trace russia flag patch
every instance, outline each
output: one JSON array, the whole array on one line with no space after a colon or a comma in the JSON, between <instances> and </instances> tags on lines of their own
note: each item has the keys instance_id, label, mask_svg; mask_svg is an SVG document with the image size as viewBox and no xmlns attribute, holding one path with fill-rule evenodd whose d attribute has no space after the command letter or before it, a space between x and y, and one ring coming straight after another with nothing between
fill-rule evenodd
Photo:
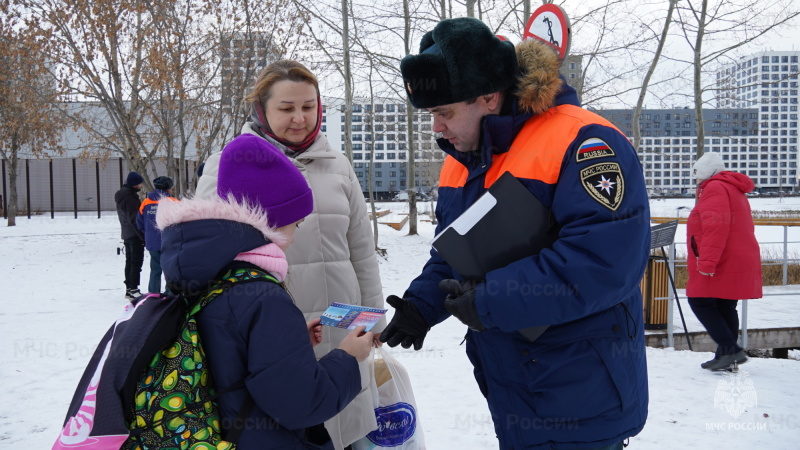
<instances>
[{"instance_id":1,"label":"russia flag patch","mask_svg":"<svg viewBox=\"0 0 800 450\"><path fill-rule=\"evenodd\" d=\"M576 161L580 162L603 157L615 156L614 152L606 142L598 138L592 138L581 143L576 154Z\"/></svg>"}]
</instances>

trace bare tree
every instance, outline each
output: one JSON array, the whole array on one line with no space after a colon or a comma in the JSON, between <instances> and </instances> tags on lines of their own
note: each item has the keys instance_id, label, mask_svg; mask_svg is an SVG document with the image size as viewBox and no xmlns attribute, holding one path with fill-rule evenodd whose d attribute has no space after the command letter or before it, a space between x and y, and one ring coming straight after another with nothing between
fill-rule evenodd
<instances>
[{"instance_id":1,"label":"bare tree","mask_svg":"<svg viewBox=\"0 0 800 450\"><path fill-rule=\"evenodd\" d=\"M429 0L431 8L436 11L437 17L438 15L439 20L443 20L451 16L452 13L448 14L448 5L447 0Z\"/></svg>"},{"instance_id":2,"label":"bare tree","mask_svg":"<svg viewBox=\"0 0 800 450\"><path fill-rule=\"evenodd\" d=\"M437 224L437 220L435 214L435 205L436 195L435 193L439 183L439 178L446 156L443 152L433 149L426 148L421 151L422 160L418 165L421 171L420 174L430 188L429 192L430 210L430 215L433 225ZM427 134L420 131L421 135Z\"/></svg>"},{"instance_id":3,"label":"bare tree","mask_svg":"<svg viewBox=\"0 0 800 450\"><path fill-rule=\"evenodd\" d=\"M116 2L108 0L89 2L78 0L26 0L26 6L52 33L54 45L50 54L51 59L58 62L64 78L71 80L67 86L71 99L93 102L106 113L102 118L80 109L66 119L88 131L97 140L93 149L114 150L127 161L130 169L146 173L145 163L153 147L152 139L153 129L145 120L145 104L151 101L153 93L145 83L149 42L146 37L153 31L153 19L140 2Z\"/></svg>"},{"instance_id":4,"label":"bare tree","mask_svg":"<svg viewBox=\"0 0 800 450\"><path fill-rule=\"evenodd\" d=\"M369 132L369 139L368 146L369 156L368 160L369 167L367 171L367 189L369 198L373 229L374 244L376 252L382 256L386 256L387 250L379 247L379 233L377 209L375 205L374 184L374 172L376 141L374 128L376 108L375 101L376 99L375 86L373 79L376 69L376 62L373 54L366 50L364 54L368 61L367 70L368 72L367 83L369 95L368 98L369 103L364 122L365 127L365 131ZM366 47L361 39L361 34L358 29L358 22L354 21L353 32L356 45L366 49Z\"/></svg>"},{"instance_id":5,"label":"bare tree","mask_svg":"<svg viewBox=\"0 0 800 450\"><path fill-rule=\"evenodd\" d=\"M632 123L634 142L633 141L634 148L638 151L641 139L641 130L639 120L650 81L655 71L657 65L661 58L661 55L667 39L670 25L672 21L673 13L678 0L668 0L669 4L663 26L659 36L656 50L649 68L646 73L643 81L634 111Z\"/></svg>"},{"instance_id":6,"label":"bare tree","mask_svg":"<svg viewBox=\"0 0 800 450\"><path fill-rule=\"evenodd\" d=\"M189 137L194 131L186 125L190 115L187 109L191 109L188 93L184 88L192 74L192 62L198 55L194 53L190 55L188 50L193 47L191 41L196 35L190 31L191 18L199 13L193 4L169 3L147 4L149 15L160 18L154 22L152 34L147 38L150 42L149 61L153 68L144 74L146 84L154 91L153 101L143 105L156 127L156 131L160 145L153 148L162 148L168 176L176 180L175 187L176 195L181 196L188 187L188 174L180 170L179 161L185 161ZM176 151L179 157L176 162Z\"/></svg>"},{"instance_id":7,"label":"bare tree","mask_svg":"<svg viewBox=\"0 0 800 450\"><path fill-rule=\"evenodd\" d=\"M9 192L7 216L7 226L16 226L18 163L21 157L35 158L63 153L59 144L64 128L63 122L53 119L57 112L55 106L60 100L59 84L51 71L53 63L45 57L48 45L52 42L49 35L40 25L36 17L22 17L23 12L4 1L0 6L0 157L8 164L9 182Z\"/></svg>"},{"instance_id":8,"label":"bare tree","mask_svg":"<svg viewBox=\"0 0 800 450\"><path fill-rule=\"evenodd\" d=\"M641 51L649 45L653 38L648 29L641 26L641 20L636 14L635 2L627 0L608 0L601 6L571 17L573 33L573 44L570 53L582 61L582 69L579 80L570 83L578 89L579 98L584 106L600 105L609 101L616 102L625 101L630 94L638 91L638 81L648 65L648 60L640 56ZM591 36L591 39L577 39L576 36Z\"/></svg>"},{"instance_id":9,"label":"bare tree","mask_svg":"<svg viewBox=\"0 0 800 450\"><path fill-rule=\"evenodd\" d=\"M414 108L407 95L405 99L408 159L407 183L409 207L409 235L418 235L418 229L416 199L416 182L415 177L416 143L414 139ZM409 0L403 0L403 19L404 29L403 36L405 55L411 54L412 38L412 22L411 9L409 4Z\"/></svg>"},{"instance_id":10,"label":"bare tree","mask_svg":"<svg viewBox=\"0 0 800 450\"><path fill-rule=\"evenodd\" d=\"M375 198L373 190L373 176L374 172L372 169L374 166L376 142L374 130L371 125L374 124L375 110L375 96L374 87L372 83L369 84L370 92L369 101L370 101L368 114L369 120L367 124L370 126L369 161L369 165L370 169L367 175L368 191L373 227L374 243L376 252L382 256L386 256L387 250L379 246L379 237L378 216L375 204ZM374 70L372 64L370 64L369 75L371 79Z\"/></svg>"},{"instance_id":11,"label":"bare tree","mask_svg":"<svg viewBox=\"0 0 800 450\"><path fill-rule=\"evenodd\" d=\"M610 102L628 101L631 94L638 93L638 87L650 60L641 57L641 52L651 46L653 37L640 16L645 14L640 1L628 0L604 0L600 2L567 1L559 3L565 10L570 18L573 38L569 61L578 63L581 67L578 77L566 80L576 90L583 106L598 106ZM539 5L557 3L552 0L542 0L535 2L528 0L507 0L502 5L494 2L473 2L477 9L477 17L486 23L495 34L507 36L513 41L521 36L533 10Z\"/></svg>"},{"instance_id":12,"label":"bare tree","mask_svg":"<svg viewBox=\"0 0 800 450\"><path fill-rule=\"evenodd\" d=\"M327 65L331 66L341 78L344 89L344 102L342 106L345 120L344 125L343 143L346 156L352 165L353 158L352 149L352 130L353 98L354 92L352 71L350 22L354 17L349 0L341 0L338 7L321 3L310 3L299 0L292 0L297 8L318 25L309 27L309 33L315 44L316 49L324 55ZM327 38L329 32L335 35L339 42ZM341 24L335 20L330 17L341 17Z\"/></svg>"},{"instance_id":13,"label":"bare tree","mask_svg":"<svg viewBox=\"0 0 800 450\"><path fill-rule=\"evenodd\" d=\"M466 13L467 17L475 17L475 5L478 0L466 0Z\"/></svg>"},{"instance_id":14,"label":"bare tree","mask_svg":"<svg viewBox=\"0 0 800 450\"><path fill-rule=\"evenodd\" d=\"M429 28L438 21L443 9L434 12L420 11L422 3L415 4L409 0L403 0L397 8L392 6L376 11L372 9L374 16L364 16L363 21L374 25L383 24L383 26L376 26L376 42L372 44L364 40L364 44L359 47L360 51L371 54L370 59L376 61L382 80L394 97L403 98L405 103L401 108L405 123L398 124L402 151L403 147L408 155L406 169L406 189L409 205L409 235L418 235L418 225L416 197L416 154L419 144L415 138L416 110L407 98L399 69L401 58L412 53L418 41L416 37L420 32L419 27ZM402 43L403 55L398 55L391 51ZM387 45L390 49L383 49L382 43Z\"/></svg>"},{"instance_id":15,"label":"bare tree","mask_svg":"<svg viewBox=\"0 0 800 450\"><path fill-rule=\"evenodd\" d=\"M196 174L176 167L190 156L200 161L237 133L248 118L249 107L243 103L243 98L261 68L286 54L291 43L302 35L304 26L302 19L289 0L276 0L267 4L245 0L237 0L218 8L217 2L199 3L189 0L170 2L154 2L147 5L151 15L160 18L155 24L149 60L154 70L147 82L156 93L153 103L148 104L150 116L158 128L162 154L167 164L168 175L180 178L177 187L187 189ZM191 143L199 144L200 154L186 155ZM216 19L196 21L196 17L213 17ZM209 28L208 23L216 24Z\"/></svg>"},{"instance_id":16,"label":"bare tree","mask_svg":"<svg viewBox=\"0 0 800 450\"><path fill-rule=\"evenodd\" d=\"M349 27L350 15L349 0L341 0L342 31L341 32L343 57L342 67L345 91L345 128L344 132L345 154L349 161L353 162L352 147L352 126L353 92L353 82L351 69L350 50L350 38Z\"/></svg>"},{"instance_id":17,"label":"bare tree","mask_svg":"<svg viewBox=\"0 0 800 450\"><path fill-rule=\"evenodd\" d=\"M240 128L246 117L242 110L241 97L256 72L252 65L243 68L241 63L254 52L232 54L228 60L223 60L222 46L236 38L251 45L268 40L266 47L274 50L260 54L264 61L274 55L281 55L290 42L302 35L302 18L291 6L291 0L274 0L265 3L237 0L226 2L183 0L160 2L153 0L112 1L52 0L22 0L33 14L49 27L56 45L50 55L69 82L69 97L93 108L64 109L64 118L84 131L89 140L82 149L84 153L101 159L115 154L126 160L130 168L146 175L155 175L155 160L159 159L166 163L168 175L179 178L177 185L179 191L189 188L193 174L183 162L189 159L201 159L208 153L216 149ZM187 150L193 145L201 150L197 154L188 155ZM148 187L152 176L145 176Z\"/></svg>"},{"instance_id":18,"label":"bare tree","mask_svg":"<svg viewBox=\"0 0 800 450\"><path fill-rule=\"evenodd\" d=\"M396 99L406 97L399 71L399 64L402 56L410 54L415 42L416 24L420 19L419 9L424 5L406 0L398 4L376 5L372 3L365 5L348 4L350 24L358 21L359 25L353 25L353 31L347 34L350 43L347 47L350 56L348 60L351 67L366 67L368 60L376 69L377 81L386 86ZM340 48L324 40L324 30L334 30L338 37L345 37L339 24L329 20L336 10L337 18L342 12L329 6L326 10L319 9L319 4L311 5L303 3L302 7L323 26L311 29L311 34L318 43L320 50L331 63L342 77L352 81L343 83L345 94L345 108L344 143L346 150L350 142L350 127L347 116L350 112L352 94L348 94L350 84L358 81L351 75L352 69L346 75L342 63L344 59L344 45ZM407 189L411 191L415 189L414 171L414 151L416 146L413 140L414 108L409 104L404 105L405 123L399 125L409 157L407 168ZM410 209L409 218L409 234L416 234L417 230L415 198L413 192L409 192ZM424 12L428 16L421 20L431 24L437 22L439 17ZM402 42L403 55L398 55L394 49L399 48Z\"/></svg>"},{"instance_id":19,"label":"bare tree","mask_svg":"<svg viewBox=\"0 0 800 450\"><path fill-rule=\"evenodd\" d=\"M754 2L747 0L730 0L711 3L707 0L684 0L678 4L676 21L680 27L681 34L691 49L691 61L686 61L692 68L693 101L695 108L695 120L697 131L697 158L703 154L705 135L703 113L704 103L711 100L703 95L709 92L715 92L713 81L707 84L704 78L727 61L737 49L761 39L770 31L777 30L794 22L800 12L797 2L790 0L774 0L767 2Z\"/></svg>"}]
</instances>

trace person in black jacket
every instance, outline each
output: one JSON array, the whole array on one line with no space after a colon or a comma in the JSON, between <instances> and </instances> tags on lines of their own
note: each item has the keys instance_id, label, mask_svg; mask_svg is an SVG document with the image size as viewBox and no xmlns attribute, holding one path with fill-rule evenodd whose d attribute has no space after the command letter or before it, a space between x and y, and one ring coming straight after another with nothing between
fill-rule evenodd
<instances>
[{"instance_id":1,"label":"person in black jacket","mask_svg":"<svg viewBox=\"0 0 800 450\"><path fill-rule=\"evenodd\" d=\"M124 243L125 253L125 274L126 298L133 299L142 294L139 290L140 277L144 256L144 236L136 226L136 219L141 202L138 193L141 189L144 178L135 171L131 171L127 176L125 184L115 194L116 208L121 227L121 237Z\"/></svg>"}]
</instances>

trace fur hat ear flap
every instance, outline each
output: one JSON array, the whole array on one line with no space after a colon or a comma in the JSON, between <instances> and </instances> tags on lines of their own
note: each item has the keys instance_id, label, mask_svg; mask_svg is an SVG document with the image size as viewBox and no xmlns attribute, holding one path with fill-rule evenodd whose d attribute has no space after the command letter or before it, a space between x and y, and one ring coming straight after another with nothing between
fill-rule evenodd
<instances>
[{"instance_id":1,"label":"fur hat ear flap","mask_svg":"<svg viewBox=\"0 0 800 450\"><path fill-rule=\"evenodd\" d=\"M428 108L465 101L484 95L507 90L515 84L518 73L518 67L514 45L495 36L485 24L474 18L445 19L438 23L434 29L424 35L421 41L419 54L406 56L401 62L400 66L407 94L413 106L417 108Z\"/></svg>"},{"instance_id":2,"label":"fur hat ear flap","mask_svg":"<svg viewBox=\"0 0 800 450\"><path fill-rule=\"evenodd\" d=\"M452 90L448 88L450 78L439 54L421 53L414 58L404 58L401 62L401 73L413 73L414 77L404 78L406 91L413 105L418 108L424 108L454 103L458 102L452 94Z\"/></svg>"},{"instance_id":3,"label":"fur hat ear flap","mask_svg":"<svg viewBox=\"0 0 800 450\"><path fill-rule=\"evenodd\" d=\"M433 33L434 32L430 31L424 34L421 40L419 49L419 53L423 53L426 49L434 44L433 37Z\"/></svg>"}]
</instances>

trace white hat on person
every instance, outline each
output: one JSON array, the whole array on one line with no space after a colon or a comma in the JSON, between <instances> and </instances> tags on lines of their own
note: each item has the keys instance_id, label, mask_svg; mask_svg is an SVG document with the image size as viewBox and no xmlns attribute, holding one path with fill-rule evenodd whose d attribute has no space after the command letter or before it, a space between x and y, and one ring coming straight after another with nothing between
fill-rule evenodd
<instances>
[{"instance_id":1,"label":"white hat on person","mask_svg":"<svg viewBox=\"0 0 800 450\"><path fill-rule=\"evenodd\" d=\"M727 170L723 161L719 153L710 152L706 152L696 161L693 167L693 171L696 179L703 180L709 179L714 175Z\"/></svg>"}]
</instances>

